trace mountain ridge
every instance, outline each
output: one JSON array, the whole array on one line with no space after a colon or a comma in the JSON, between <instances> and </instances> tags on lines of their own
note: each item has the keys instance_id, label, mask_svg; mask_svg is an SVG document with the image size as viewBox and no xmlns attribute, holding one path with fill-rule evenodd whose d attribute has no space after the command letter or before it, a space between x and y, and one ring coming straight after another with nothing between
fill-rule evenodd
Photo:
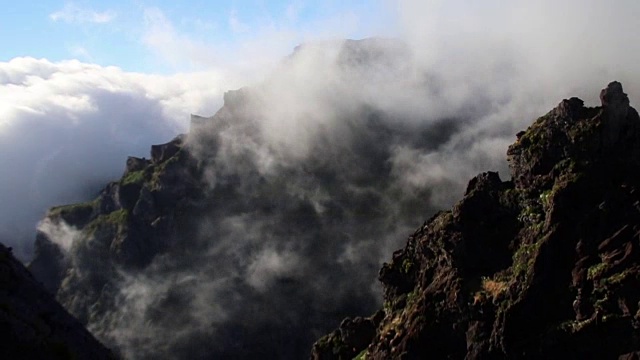
<instances>
[{"instance_id":1,"label":"mountain ridge","mask_svg":"<svg viewBox=\"0 0 640 360\"><path fill-rule=\"evenodd\" d=\"M379 42L345 42L343 49L301 48L279 72L258 86L225 93L223 107L212 117L193 116L190 133L151 148L150 158L128 158L122 178L108 184L92 202L51 208L40 224L36 244L37 256L29 266L35 275L94 335L125 358L299 358L307 355L312 343L346 316L376 313L373 317L345 319L339 331L319 342L313 354L348 358L367 354L381 358L424 355L415 338L428 326L427 318L444 315L436 340L455 356L462 356L462 342L475 349L469 353L517 356L540 348L529 342L525 350L511 343L531 333L517 327L518 309L532 306L522 294L530 292L529 281L548 281L543 272L531 270L548 245L573 256L573 251L555 240L537 241L539 235L554 238L571 231L546 224L571 218L571 203L592 206L570 193L588 185L580 174L594 166L593 159L612 158L624 165L636 153L637 113L631 109L619 83L613 83L602 95L604 107L586 109L580 99L570 98L535 123L509 150L514 177L503 182L496 173L483 173L468 184L465 198L452 211L436 213L414 236L407 248L396 253L380 272L385 298L382 312L374 279L380 262L409 230L442 207L443 198L452 197L460 183L436 167L433 174L425 172L443 151L459 151L474 144L456 139L457 134L487 107L480 97L446 112L423 115L394 90L408 89L418 94L437 96L438 89L422 78L400 76L414 70L402 55L386 53ZM563 290L574 266L564 265L562 281L550 282L562 297L560 310L571 309L579 285ZM593 274L607 274L608 267L588 248L585 272ZM587 308L595 291L585 284L578 306L588 319L594 314ZM303 76L311 60L325 76L320 80ZM391 63L403 65L394 72L376 72L372 79L365 74ZM434 308L427 300L430 289L440 299ZM492 163L482 152L466 159ZM450 324L457 328L452 339L444 336ZM376 103L378 89L387 96L379 107ZM491 303L504 297L510 299L496 309ZM571 324L565 311L554 315ZM372 343L372 338L383 335L389 339ZM620 120L614 127L604 117ZM592 182L607 180L593 175ZM540 321L535 331L548 325ZM611 170L600 161L600 169ZM422 238L436 238L431 244Z\"/></svg>"},{"instance_id":2,"label":"mountain ridge","mask_svg":"<svg viewBox=\"0 0 640 360\"><path fill-rule=\"evenodd\" d=\"M640 251L638 236L640 229L640 172L640 119L619 82L611 82L600 94L602 106L588 109L578 97L565 100L517 136L517 140L508 150L512 180L502 182L497 173L482 173L470 181L464 196L451 210L438 213L410 236L406 246L393 254L392 262L384 264L378 276L384 287L385 308L370 318L345 319L339 328L315 343L311 359L416 359L428 357L477 359L526 358L636 358L640 347L639 309Z\"/></svg>"},{"instance_id":3,"label":"mountain ridge","mask_svg":"<svg viewBox=\"0 0 640 360\"><path fill-rule=\"evenodd\" d=\"M417 152L431 151L452 136L455 125L447 126L426 121L407 121L367 100L336 96L341 91L352 93L354 81L369 81L364 69L403 60L400 54L385 50L386 42L345 42L340 49L301 48L276 75L258 86L226 92L222 108L212 117L192 116L189 134L151 148L150 158L128 158L122 178L109 183L93 201L51 208L39 226L36 257L29 267L54 295L102 341L129 358L298 358L306 355L314 340L347 314L368 312L377 306L378 299L373 294L376 270L386 245L432 210L429 203L420 201L435 191L421 186L406 192L392 162L398 149ZM300 66L307 71L308 61L319 62L319 68L332 74L318 84L300 84ZM395 73L380 72L373 78L405 81Z\"/></svg>"}]
</instances>

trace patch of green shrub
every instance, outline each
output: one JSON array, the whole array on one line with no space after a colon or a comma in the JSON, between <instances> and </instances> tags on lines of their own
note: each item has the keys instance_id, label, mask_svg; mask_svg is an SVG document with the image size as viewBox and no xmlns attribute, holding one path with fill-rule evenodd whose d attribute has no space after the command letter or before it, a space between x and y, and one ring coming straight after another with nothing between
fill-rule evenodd
<instances>
[{"instance_id":1,"label":"patch of green shrub","mask_svg":"<svg viewBox=\"0 0 640 360\"><path fill-rule=\"evenodd\" d=\"M589 280L593 280L601 275L606 271L607 267L608 266L604 263L599 263L597 264L592 266L588 268L587 275L587 279Z\"/></svg>"},{"instance_id":2,"label":"patch of green shrub","mask_svg":"<svg viewBox=\"0 0 640 360\"><path fill-rule=\"evenodd\" d=\"M366 360L367 358L367 349L366 349L362 351L352 359L355 360Z\"/></svg>"},{"instance_id":3,"label":"patch of green shrub","mask_svg":"<svg viewBox=\"0 0 640 360\"><path fill-rule=\"evenodd\" d=\"M143 170L138 170L140 171L129 172L121 181L121 185L140 184L144 183L145 177L145 171Z\"/></svg>"},{"instance_id":4,"label":"patch of green shrub","mask_svg":"<svg viewBox=\"0 0 640 360\"><path fill-rule=\"evenodd\" d=\"M49 211L49 216L60 216L65 217L72 213L83 212L89 212L93 211L93 208L96 202L95 200L91 202L81 203L60 206L52 207Z\"/></svg>"}]
</instances>

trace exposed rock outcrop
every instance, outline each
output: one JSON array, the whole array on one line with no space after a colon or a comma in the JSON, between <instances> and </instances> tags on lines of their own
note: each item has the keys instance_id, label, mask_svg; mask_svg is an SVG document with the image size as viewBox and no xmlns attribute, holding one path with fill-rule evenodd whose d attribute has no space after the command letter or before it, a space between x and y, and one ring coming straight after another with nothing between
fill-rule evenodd
<instances>
[{"instance_id":1,"label":"exposed rock outcrop","mask_svg":"<svg viewBox=\"0 0 640 360\"><path fill-rule=\"evenodd\" d=\"M640 348L640 119L619 82L612 82L601 93L602 107L585 108L581 99L562 100L557 108L535 121L508 150L512 181L501 181L497 173L484 173L471 180L464 197L453 209L436 214L412 235L404 248L395 252L391 261L380 270L380 280L384 286L384 319L377 325L375 335L368 344L351 348L349 354L341 351L341 342L319 339L312 351L312 359L357 359L486 359L593 358L604 359L631 358ZM362 331L362 336L369 336L369 329Z\"/></svg>"},{"instance_id":2,"label":"exposed rock outcrop","mask_svg":"<svg viewBox=\"0 0 640 360\"><path fill-rule=\"evenodd\" d=\"M181 148L183 144L185 139L185 135L180 135L171 141L167 143L159 145L152 145L151 150L151 161L156 164L164 162L170 158L178 152Z\"/></svg>"},{"instance_id":3,"label":"exposed rock outcrop","mask_svg":"<svg viewBox=\"0 0 640 360\"><path fill-rule=\"evenodd\" d=\"M244 87L239 89L235 90L226 91L223 96L224 106L231 109L243 106L250 91L248 87Z\"/></svg>"},{"instance_id":4,"label":"exposed rock outcrop","mask_svg":"<svg viewBox=\"0 0 640 360\"><path fill-rule=\"evenodd\" d=\"M628 117L630 108L628 96L623 92L622 85L617 81L611 83L604 89L600 92L600 97L605 116L607 120L604 126L605 146L615 146L620 137L624 137L629 131L628 127L633 124L633 115L631 119Z\"/></svg>"},{"instance_id":5,"label":"exposed rock outcrop","mask_svg":"<svg viewBox=\"0 0 640 360\"><path fill-rule=\"evenodd\" d=\"M125 177L130 173L142 170L147 167L150 163L150 161L145 158L141 158L133 157L129 156L126 162L126 166L124 174Z\"/></svg>"}]
</instances>

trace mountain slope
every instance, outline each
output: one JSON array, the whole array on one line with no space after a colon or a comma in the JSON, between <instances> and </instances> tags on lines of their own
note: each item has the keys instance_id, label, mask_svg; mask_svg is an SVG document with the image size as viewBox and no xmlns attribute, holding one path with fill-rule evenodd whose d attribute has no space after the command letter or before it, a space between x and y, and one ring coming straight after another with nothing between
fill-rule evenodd
<instances>
[{"instance_id":1,"label":"mountain slope","mask_svg":"<svg viewBox=\"0 0 640 360\"><path fill-rule=\"evenodd\" d=\"M333 45L302 46L269 79L255 86L225 93L224 105L213 117L193 117L191 132L163 145L152 146L150 159L129 158L122 178L107 185L93 201L52 208L40 225L32 271L70 312L83 322L96 337L128 358L193 358L276 359L305 357L312 342L349 314L369 314L381 304L375 276L387 250L401 246L399 239L463 185L443 174L422 174L420 162L438 161L439 152L468 118L454 119L451 113L425 116L410 104L415 95L431 91L410 65L405 49L375 38ZM479 106L469 103L465 113L478 113ZM466 141L458 146L474 146Z\"/></svg>"},{"instance_id":2,"label":"mountain slope","mask_svg":"<svg viewBox=\"0 0 640 360\"><path fill-rule=\"evenodd\" d=\"M19 261L14 258L10 249L0 243L0 334L0 357L4 359L114 359L113 354L101 344L74 318L65 311Z\"/></svg>"},{"instance_id":3,"label":"mountain slope","mask_svg":"<svg viewBox=\"0 0 640 360\"><path fill-rule=\"evenodd\" d=\"M588 108L577 98L567 99L520 134L508 151L512 181L502 181L495 172L482 173L470 181L463 199L450 210L435 215L412 235L403 249L394 252L392 261L380 270L379 278L384 286L384 310L369 319L346 319L339 329L319 340L313 347L312 359L388 359L457 358L479 359L494 358L585 358L614 359L640 350L639 308L640 292L640 120L619 83L614 82L601 92L602 107ZM353 327L354 322L368 326Z\"/></svg>"}]
</instances>

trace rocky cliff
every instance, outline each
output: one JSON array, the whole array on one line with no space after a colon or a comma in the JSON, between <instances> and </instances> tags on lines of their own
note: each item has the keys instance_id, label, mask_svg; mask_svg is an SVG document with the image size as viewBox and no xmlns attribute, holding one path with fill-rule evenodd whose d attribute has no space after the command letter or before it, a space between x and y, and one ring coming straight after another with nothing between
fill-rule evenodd
<instances>
[{"instance_id":1,"label":"rocky cliff","mask_svg":"<svg viewBox=\"0 0 640 360\"><path fill-rule=\"evenodd\" d=\"M0 243L0 334L0 358L7 359L115 359L114 355L88 332L79 321L72 317L42 286L12 254L11 250Z\"/></svg>"},{"instance_id":2,"label":"rocky cliff","mask_svg":"<svg viewBox=\"0 0 640 360\"><path fill-rule=\"evenodd\" d=\"M463 199L450 210L436 214L410 236L405 247L393 253L392 261L384 264L378 275L384 287L384 308L369 318L356 317L344 320L338 329L317 341L312 350L312 359L540 359L544 358L599 359L637 358L640 346L640 119L619 82L612 82L601 93L602 106L589 108L578 97L565 100L518 135L517 141L507 149L512 179L504 182L495 171L481 174L470 180Z\"/></svg>"}]
</instances>

